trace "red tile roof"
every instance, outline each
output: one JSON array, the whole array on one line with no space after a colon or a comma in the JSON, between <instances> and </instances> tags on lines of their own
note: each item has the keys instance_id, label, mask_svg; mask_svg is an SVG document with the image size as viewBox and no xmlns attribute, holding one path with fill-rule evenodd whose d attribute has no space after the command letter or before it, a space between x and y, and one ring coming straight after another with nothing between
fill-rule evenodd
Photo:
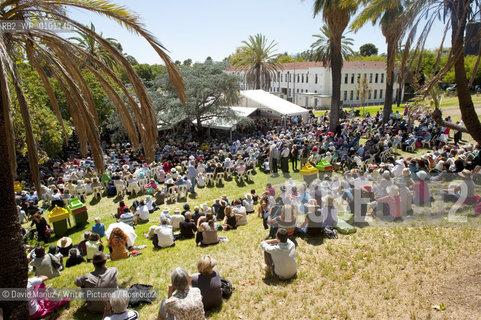
<instances>
[{"instance_id":1,"label":"red tile roof","mask_svg":"<svg viewBox=\"0 0 481 320\"><path fill-rule=\"evenodd\" d=\"M386 63L382 61L345 61L343 65L343 70L348 70L377 69L386 69ZM325 65L321 62L298 62L296 63L285 63L281 64L284 70L294 70L294 66L296 70L306 70L310 68L321 68ZM224 71L243 71L242 68L230 66Z\"/></svg>"}]
</instances>

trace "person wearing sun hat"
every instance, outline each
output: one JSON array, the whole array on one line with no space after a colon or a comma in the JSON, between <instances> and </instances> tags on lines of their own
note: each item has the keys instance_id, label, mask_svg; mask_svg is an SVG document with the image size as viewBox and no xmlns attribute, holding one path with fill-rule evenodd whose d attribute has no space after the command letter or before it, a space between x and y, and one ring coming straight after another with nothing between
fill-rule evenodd
<instances>
[{"instance_id":1,"label":"person wearing sun hat","mask_svg":"<svg viewBox=\"0 0 481 320\"><path fill-rule=\"evenodd\" d=\"M180 208L176 208L174 211L174 213L171 217L171 224L174 231L179 230L180 228L180 223L184 221L185 221L185 217L181 214L181 212Z\"/></svg>"},{"instance_id":2,"label":"person wearing sun hat","mask_svg":"<svg viewBox=\"0 0 481 320\"><path fill-rule=\"evenodd\" d=\"M376 203L381 212L382 210L380 205L385 204L387 205L387 210L383 211L381 216L385 216L387 212L388 214L396 220L402 219L402 215L401 200L399 189L397 186L392 185L392 186L387 187L387 195L376 200Z\"/></svg>"},{"instance_id":3,"label":"person wearing sun hat","mask_svg":"<svg viewBox=\"0 0 481 320\"><path fill-rule=\"evenodd\" d=\"M72 247L72 239L68 237L63 237L57 241L57 247L59 248L60 252L63 256L67 256L69 252L69 251Z\"/></svg>"},{"instance_id":4,"label":"person wearing sun hat","mask_svg":"<svg viewBox=\"0 0 481 320\"><path fill-rule=\"evenodd\" d=\"M114 267L106 267L107 256L101 252L97 252L93 255L92 263L94 267L94 271L83 275L76 278L74 283L84 291L88 291L85 294L86 297L94 296L87 293L93 289L110 289L113 291L118 288L117 279L118 273L118 269ZM104 312L104 302L99 299L86 299L87 303L87 310L92 313L100 313Z\"/></svg>"}]
</instances>

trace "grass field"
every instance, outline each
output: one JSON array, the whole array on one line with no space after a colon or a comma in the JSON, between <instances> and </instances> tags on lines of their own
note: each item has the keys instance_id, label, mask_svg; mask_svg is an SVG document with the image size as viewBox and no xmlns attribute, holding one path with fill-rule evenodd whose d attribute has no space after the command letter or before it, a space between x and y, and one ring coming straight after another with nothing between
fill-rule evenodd
<instances>
[{"instance_id":1,"label":"grass field","mask_svg":"<svg viewBox=\"0 0 481 320\"><path fill-rule=\"evenodd\" d=\"M464 216L468 215L468 223L456 225L447 222L441 213L450 207L435 207L422 219L415 222L407 221L385 227L373 223L374 227L358 228L357 233L350 235L341 235L335 240L309 239L297 239L298 276L290 282L281 282L266 276L261 267L262 253L259 245L266 235L260 218L249 214L249 224L235 231L221 232L230 241L206 248L196 247L193 240L178 241L175 247L154 251L150 242L142 237L142 233L159 220L159 210L151 215L151 223L136 227L137 238L136 245L147 245L140 256L106 263L119 269L120 288L137 283L151 284L160 291L160 298L166 298L171 271L179 265L190 272L195 272L197 259L204 254L211 254L218 262L218 269L223 276L231 280L236 289L231 299L224 303L222 309L207 315L209 319L475 319L481 317L481 308L474 297L466 296L466 289L479 293L476 286L479 269L471 269L479 264L481 239L479 218L471 217L473 209L466 206L459 211ZM212 200L225 193L231 198L244 195L251 189L261 192L268 181L277 186L285 181L283 177L273 178L258 172L252 184L238 185L233 181L227 182L224 187L199 189L197 199L188 199L191 206L206 202L211 205ZM110 214L116 209L118 199L103 198L98 204L88 205L90 220L99 215L106 226L114 221ZM76 276L92 271L92 264L82 264L63 271L60 277L47 281L54 287L67 288L72 287ZM100 319L100 317L88 314L81 301L74 301L58 315L58 319ZM138 309L142 319L152 319L160 306L158 302ZM79 241L84 230L76 230L71 236L75 243ZM432 307L442 305L445 311L438 311ZM173 210L184 203L169 205ZM297 174L292 177L299 181L301 176ZM465 290L459 287L460 280Z\"/></svg>"}]
</instances>

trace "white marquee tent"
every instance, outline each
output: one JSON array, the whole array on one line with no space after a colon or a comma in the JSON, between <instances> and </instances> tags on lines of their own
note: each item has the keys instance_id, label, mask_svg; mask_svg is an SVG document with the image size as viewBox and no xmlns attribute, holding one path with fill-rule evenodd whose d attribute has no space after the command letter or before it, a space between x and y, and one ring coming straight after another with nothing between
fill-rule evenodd
<instances>
[{"instance_id":1,"label":"white marquee tent","mask_svg":"<svg viewBox=\"0 0 481 320\"><path fill-rule=\"evenodd\" d=\"M253 107L258 108L262 110L266 110L282 116L303 116L305 119L308 115L308 110L288 101L277 96L269 93L263 90L245 90L240 92L242 98L241 105L245 107Z\"/></svg>"},{"instance_id":2,"label":"white marquee tent","mask_svg":"<svg viewBox=\"0 0 481 320\"><path fill-rule=\"evenodd\" d=\"M202 122L202 127L206 128L226 130L235 130L236 126L238 122L237 120L225 119L214 117L213 118ZM257 110L257 108L243 107L229 107L234 111L241 117L247 117L253 113ZM196 119L191 122L196 126Z\"/></svg>"}]
</instances>

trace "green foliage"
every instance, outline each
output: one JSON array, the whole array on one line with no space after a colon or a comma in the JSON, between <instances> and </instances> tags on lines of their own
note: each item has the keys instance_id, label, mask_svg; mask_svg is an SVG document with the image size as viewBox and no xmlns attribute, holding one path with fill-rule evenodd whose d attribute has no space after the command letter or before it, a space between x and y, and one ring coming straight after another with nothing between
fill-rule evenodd
<instances>
[{"instance_id":1,"label":"green foliage","mask_svg":"<svg viewBox=\"0 0 481 320\"><path fill-rule=\"evenodd\" d=\"M187 89L187 100L185 105L182 105L169 81L167 74L160 74L153 82L154 86L150 88L151 97L159 114L159 124L168 127L173 127L181 121L186 121L189 123L194 120L198 121L198 126L202 122L215 117L226 119L238 119L237 115L231 109L224 106L235 105L238 100L239 86L239 80L236 76L227 74L223 72L227 65L225 62L215 62L207 59L205 63L197 63L190 67L186 66L181 66L181 73Z\"/></svg>"},{"instance_id":2,"label":"green foliage","mask_svg":"<svg viewBox=\"0 0 481 320\"><path fill-rule=\"evenodd\" d=\"M331 50L332 46L331 42L332 34L327 25L324 25L320 28L321 34L313 35L313 37L317 39L311 46L313 53L313 61L321 61L330 65L331 61ZM352 49L353 42L353 38L347 38L343 35L341 39L341 53L343 60L349 60L354 53Z\"/></svg>"},{"instance_id":3,"label":"green foliage","mask_svg":"<svg viewBox=\"0 0 481 320\"><path fill-rule=\"evenodd\" d=\"M304 62L309 61L310 57L310 50L299 53L295 55L288 55L287 52L278 56L277 61L279 63L283 63L300 62Z\"/></svg>"},{"instance_id":4,"label":"green foliage","mask_svg":"<svg viewBox=\"0 0 481 320\"><path fill-rule=\"evenodd\" d=\"M63 131L59 122L52 111L48 97L42 82L37 73L30 68L28 64L19 65L19 70L22 80L22 86L28 102L31 108L29 109L34 136L38 143L39 153L42 155L41 160L45 160L49 157L55 156L61 152L64 141ZM25 129L17 100L12 101L12 118L16 141L16 150L20 155L25 156L27 152ZM69 137L72 133L71 124L67 121L63 121ZM13 88L9 88L13 92Z\"/></svg>"},{"instance_id":5,"label":"green foliage","mask_svg":"<svg viewBox=\"0 0 481 320\"><path fill-rule=\"evenodd\" d=\"M364 57L368 56L377 55L378 53L378 49L375 45L371 43L368 43L361 46L359 52L360 50L360 55Z\"/></svg>"}]
</instances>

